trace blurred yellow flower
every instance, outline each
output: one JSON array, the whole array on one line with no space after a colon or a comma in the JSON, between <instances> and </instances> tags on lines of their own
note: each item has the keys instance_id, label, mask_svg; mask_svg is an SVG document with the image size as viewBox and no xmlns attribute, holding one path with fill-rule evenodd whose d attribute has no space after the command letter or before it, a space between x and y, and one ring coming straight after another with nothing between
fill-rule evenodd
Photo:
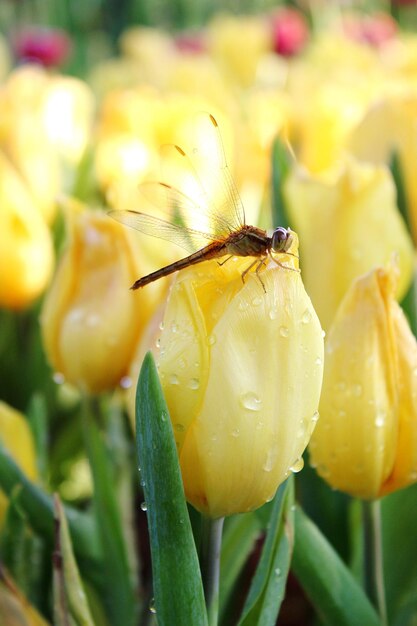
<instances>
[{"instance_id":1,"label":"blurred yellow flower","mask_svg":"<svg viewBox=\"0 0 417 626\"><path fill-rule=\"evenodd\" d=\"M0 145L12 160L17 169L25 179L35 202L49 224L56 213L56 200L58 193L71 187L74 176L74 170L83 155L90 137L94 103L92 95L87 85L78 79L52 74L37 66L25 65L13 71L0 92Z\"/></svg>"},{"instance_id":2,"label":"blurred yellow flower","mask_svg":"<svg viewBox=\"0 0 417 626\"><path fill-rule=\"evenodd\" d=\"M287 179L284 191L291 223L299 233L302 244L301 253L304 281L324 328L328 328L340 302L354 278L377 266L389 262L394 252L398 256L401 273L396 295L399 299L404 295L410 283L414 256L412 242L396 206L395 187L387 167L361 163L347 158L337 166L319 177L311 175L301 168L295 167Z\"/></svg>"},{"instance_id":3,"label":"blurred yellow flower","mask_svg":"<svg viewBox=\"0 0 417 626\"><path fill-rule=\"evenodd\" d=\"M25 183L4 155L0 152L0 268L0 306L12 309L19 309L27 307L44 291L52 273L54 258L51 236L48 228L39 212Z\"/></svg>"},{"instance_id":4,"label":"blurred yellow flower","mask_svg":"<svg viewBox=\"0 0 417 626\"><path fill-rule=\"evenodd\" d=\"M299 272L272 264L259 277L251 273L243 284L242 274L248 266L248 259L238 258L219 266L215 261L188 268L179 274L171 292L162 327L157 362L174 429L187 499L200 511L214 518L250 510L260 506L273 497L279 485L291 471L298 471L302 466L302 455L316 422L323 367L323 345L322 330L309 298L305 292ZM278 260L292 268L296 267L296 257L282 254ZM289 252L296 254L297 245L295 240Z\"/></svg>"},{"instance_id":5,"label":"blurred yellow flower","mask_svg":"<svg viewBox=\"0 0 417 626\"><path fill-rule=\"evenodd\" d=\"M417 481L417 344L400 307L394 298L396 277L392 268L390 270L376 269L357 279L344 298L326 340L323 388L320 403L320 419L310 443L311 461L319 473L331 486L356 497L375 498Z\"/></svg>"},{"instance_id":6,"label":"blurred yellow flower","mask_svg":"<svg viewBox=\"0 0 417 626\"><path fill-rule=\"evenodd\" d=\"M157 294L161 293L163 285L156 285L145 293L134 293L128 290L134 280L144 272L145 261L135 247L128 231L102 212L87 210L74 202L69 204L69 238L53 282L45 300L41 318L43 338L47 355L53 367L70 382L91 393L96 393L116 386L126 374L138 337L152 312Z\"/></svg>"},{"instance_id":7,"label":"blurred yellow flower","mask_svg":"<svg viewBox=\"0 0 417 626\"><path fill-rule=\"evenodd\" d=\"M368 110L349 138L348 147L358 158L375 163L389 163L395 151L399 157L404 181L404 189L408 203L411 225L415 241L417 241L417 187L415 183L415 175L417 167L417 84L413 86L396 85L374 106Z\"/></svg>"},{"instance_id":8,"label":"blurred yellow flower","mask_svg":"<svg viewBox=\"0 0 417 626\"><path fill-rule=\"evenodd\" d=\"M8 451L20 467L27 477L31 480L37 479L38 475L36 464L36 453L32 433L27 421L23 415L7 404L0 400L0 442ZM8 505L8 500L4 493L0 489L0 527L2 526Z\"/></svg>"},{"instance_id":9,"label":"blurred yellow flower","mask_svg":"<svg viewBox=\"0 0 417 626\"><path fill-rule=\"evenodd\" d=\"M255 16L235 16L223 14L218 16L212 20L208 27L207 37L208 49L219 68L224 71L225 75L232 83L245 88L254 84L259 64L263 56L272 49L272 36L266 19Z\"/></svg>"}]
</instances>

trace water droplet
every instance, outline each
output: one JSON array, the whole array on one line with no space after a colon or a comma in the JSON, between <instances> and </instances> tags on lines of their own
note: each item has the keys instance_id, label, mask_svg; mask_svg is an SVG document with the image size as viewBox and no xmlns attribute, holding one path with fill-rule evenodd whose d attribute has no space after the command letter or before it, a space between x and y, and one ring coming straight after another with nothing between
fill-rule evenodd
<instances>
[{"instance_id":1,"label":"water droplet","mask_svg":"<svg viewBox=\"0 0 417 626\"><path fill-rule=\"evenodd\" d=\"M325 338L326 337L326 333L323 329L322 331L322 337Z\"/></svg>"},{"instance_id":2,"label":"water droplet","mask_svg":"<svg viewBox=\"0 0 417 626\"><path fill-rule=\"evenodd\" d=\"M240 430L238 428L234 429L231 433L232 437L237 438L240 436Z\"/></svg>"},{"instance_id":3,"label":"water droplet","mask_svg":"<svg viewBox=\"0 0 417 626\"><path fill-rule=\"evenodd\" d=\"M171 325L171 329L172 333L176 333L178 329L178 326L174 321Z\"/></svg>"},{"instance_id":4,"label":"water droplet","mask_svg":"<svg viewBox=\"0 0 417 626\"><path fill-rule=\"evenodd\" d=\"M164 324L165 323L161 322L159 324L159 329L162 331L164 328Z\"/></svg>"},{"instance_id":5,"label":"water droplet","mask_svg":"<svg viewBox=\"0 0 417 626\"><path fill-rule=\"evenodd\" d=\"M317 357L315 360L315 364L319 366L322 365L322 361L321 357Z\"/></svg>"},{"instance_id":6,"label":"water droplet","mask_svg":"<svg viewBox=\"0 0 417 626\"><path fill-rule=\"evenodd\" d=\"M178 432L181 433L185 431L185 426L181 423L177 423L174 425L174 429Z\"/></svg>"},{"instance_id":7,"label":"water droplet","mask_svg":"<svg viewBox=\"0 0 417 626\"><path fill-rule=\"evenodd\" d=\"M157 338L155 342L155 346L158 348L160 348L161 342L160 338Z\"/></svg>"},{"instance_id":8,"label":"water droplet","mask_svg":"<svg viewBox=\"0 0 417 626\"><path fill-rule=\"evenodd\" d=\"M261 305L263 301L262 298L258 297L256 297L252 299L252 304L253 306L257 306Z\"/></svg>"},{"instance_id":9,"label":"water droplet","mask_svg":"<svg viewBox=\"0 0 417 626\"><path fill-rule=\"evenodd\" d=\"M271 309L268 314L270 319L273 320L277 319L278 315L278 310L276 309Z\"/></svg>"},{"instance_id":10,"label":"water droplet","mask_svg":"<svg viewBox=\"0 0 417 626\"><path fill-rule=\"evenodd\" d=\"M258 421L260 422L257 422L256 426L256 430L261 430L263 428L264 424L262 421Z\"/></svg>"},{"instance_id":11,"label":"water droplet","mask_svg":"<svg viewBox=\"0 0 417 626\"><path fill-rule=\"evenodd\" d=\"M65 381L65 375L60 372L55 372L53 375L53 380L56 384L60 385L64 383Z\"/></svg>"},{"instance_id":12,"label":"water droplet","mask_svg":"<svg viewBox=\"0 0 417 626\"><path fill-rule=\"evenodd\" d=\"M289 336L289 329L285 326L281 326L279 330L279 333L281 337L285 337L285 338Z\"/></svg>"},{"instance_id":13,"label":"water droplet","mask_svg":"<svg viewBox=\"0 0 417 626\"><path fill-rule=\"evenodd\" d=\"M295 461L291 466L290 468L289 468L291 472L296 473L300 472L303 469L304 465L304 461L302 457L301 457Z\"/></svg>"},{"instance_id":14,"label":"water droplet","mask_svg":"<svg viewBox=\"0 0 417 626\"><path fill-rule=\"evenodd\" d=\"M141 510L145 512L146 512L148 508L146 502L142 502L140 505Z\"/></svg>"},{"instance_id":15,"label":"water droplet","mask_svg":"<svg viewBox=\"0 0 417 626\"><path fill-rule=\"evenodd\" d=\"M129 389L132 385L132 379L129 377L131 376L124 376L120 379L119 384L122 389Z\"/></svg>"},{"instance_id":16,"label":"water droplet","mask_svg":"<svg viewBox=\"0 0 417 626\"><path fill-rule=\"evenodd\" d=\"M152 614L156 614L157 613L155 605L155 601L154 598L152 598L149 605L149 610Z\"/></svg>"},{"instance_id":17,"label":"water droplet","mask_svg":"<svg viewBox=\"0 0 417 626\"><path fill-rule=\"evenodd\" d=\"M215 335L213 333L208 339L209 346L210 345L214 345L216 343L217 339Z\"/></svg>"},{"instance_id":18,"label":"water droplet","mask_svg":"<svg viewBox=\"0 0 417 626\"><path fill-rule=\"evenodd\" d=\"M182 357L178 360L178 365L180 369L184 369L185 368L187 363L186 361L187 360Z\"/></svg>"},{"instance_id":19,"label":"water droplet","mask_svg":"<svg viewBox=\"0 0 417 626\"><path fill-rule=\"evenodd\" d=\"M188 387L193 390L197 390L199 387L200 386L199 379L195 378L191 378L188 384Z\"/></svg>"},{"instance_id":20,"label":"water droplet","mask_svg":"<svg viewBox=\"0 0 417 626\"><path fill-rule=\"evenodd\" d=\"M164 423L167 419L167 414L164 410L161 414L161 419Z\"/></svg>"},{"instance_id":21,"label":"water droplet","mask_svg":"<svg viewBox=\"0 0 417 626\"><path fill-rule=\"evenodd\" d=\"M274 569L274 572L277 577L279 577L281 574L281 569L277 567L277 568Z\"/></svg>"},{"instance_id":22,"label":"water droplet","mask_svg":"<svg viewBox=\"0 0 417 626\"><path fill-rule=\"evenodd\" d=\"M173 385L177 385L179 384L179 380L177 375L176 374L172 374L169 378L169 383Z\"/></svg>"},{"instance_id":23,"label":"water droplet","mask_svg":"<svg viewBox=\"0 0 417 626\"><path fill-rule=\"evenodd\" d=\"M259 411L261 407L262 401L256 393L252 392L247 392L241 396L240 401L241 405L246 409L253 411Z\"/></svg>"},{"instance_id":24,"label":"water droplet","mask_svg":"<svg viewBox=\"0 0 417 626\"><path fill-rule=\"evenodd\" d=\"M318 422L320 416L318 411L315 411L312 416L311 419L311 420L313 423L317 423L317 420Z\"/></svg>"},{"instance_id":25,"label":"water droplet","mask_svg":"<svg viewBox=\"0 0 417 626\"><path fill-rule=\"evenodd\" d=\"M243 311L247 309L248 307L249 306L247 301L242 299L242 300L239 301L238 308L241 311Z\"/></svg>"},{"instance_id":26,"label":"water droplet","mask_svg":"<svg viewBox=\"0 0 417 626\"><path fill-rule=\"evenodd\" d=\"M312 317L310 310L306 309L303 314L301 320L303 324L307 324L311 321Z\"/></svg>"},{"instance_id":27,"label":"water droplet","mask_svg":"<svg viewBox=\"0 0 417 626\"><path fill-rule=\"evenodd\" d=\"M146 485L146 483L145 479L141 478L140 482L140 486L143 487L147 486Z\"/></svg>"},{"instance_id":28,"label":"water droplet","mask_svg":"<svg viewBox=\"0 0 417 626\"><path fill-rule=\"evenodd\" d=\"M379 428L384 426L387 415L386 411L385 410L381 410L379 411L378 411L374 422L376 427Z\"/></svg>"}]
</instances>

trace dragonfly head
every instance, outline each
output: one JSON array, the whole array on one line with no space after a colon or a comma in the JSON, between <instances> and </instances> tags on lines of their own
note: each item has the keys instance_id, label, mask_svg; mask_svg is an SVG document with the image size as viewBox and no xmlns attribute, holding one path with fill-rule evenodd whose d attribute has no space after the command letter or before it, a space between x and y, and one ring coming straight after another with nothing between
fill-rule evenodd
<instances>
[{"instance_id":1,"label":"dragonfly head","mask_svg":"<svg viewBox=\"0 0 417 626\"><path fill-rule=\"evenodd\" d=\"M290 228L289 230L283 227L277 227L273 232L271 240L271 247L273 252L279 252L284 253L288 251L292 243L293 239Z\"/></svg>"}]
</instances>

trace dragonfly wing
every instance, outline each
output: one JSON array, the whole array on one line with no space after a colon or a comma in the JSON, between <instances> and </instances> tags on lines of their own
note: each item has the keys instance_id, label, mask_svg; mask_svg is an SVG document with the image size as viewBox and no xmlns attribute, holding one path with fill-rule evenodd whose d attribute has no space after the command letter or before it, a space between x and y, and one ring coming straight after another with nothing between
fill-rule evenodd
<instances>
[{"instance_id":1,"label":"dragonfly wing","mask_svg":"<svg viewBox=\"0 0 417 626\"><path fill-rule=\"evenodd\" d=\"M226 161L225 152L219 129L216 120L211 115L204 113L194 115L190 123L188 135L184 136L184 143L180 146L169 144L161 147L161 158L162 180L171 187L176 188L194 204L193 215L204 215L218 236L226 236L232 232L240 229L245 222L244 209Z\"/></svg>"},{"instance_id":2,"label":"dragonfly wing","mask_svg":"<svg viewBox=\"0 0 417 626\"><path fill-rule=\"evenodd\" d=\"M189 252L194 252L208 245L213 239L211 234L185 227L179 224L172 223L158 217L130 210L113 210L108 212L111 217L123 224L133 228L145 234L169 241L183 248Z\"/></svg>"},{"instance_id":3,"label":"dragonfly wing","mask_svg":"<svg viewBox=\"0 0 417 626\"><path fill-rule=\"evenodd\" d=\"M234 224L235 231L245 223L245 216L243 204L227 163L226 154L218 123L212 114L201 112L194 117L194 127L195 147L193 151L193 158L196 168L200 173L200 179L211 180L214 187L218 189L218 212L227 217L228 221Z\"/></svg>"}]
</instances>

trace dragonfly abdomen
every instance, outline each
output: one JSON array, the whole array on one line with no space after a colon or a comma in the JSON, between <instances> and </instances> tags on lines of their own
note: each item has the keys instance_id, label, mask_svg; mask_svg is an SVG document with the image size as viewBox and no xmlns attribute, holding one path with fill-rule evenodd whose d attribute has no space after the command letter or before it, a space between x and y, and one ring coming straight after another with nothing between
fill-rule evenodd
<instances>
[{"instance_id":1,"label":"dragonfly abdomen","mask_svg":"<svg viewBox=\"0 0 417 626\"><path fill-rule=\"evenodd\" d=\"M132 291L142 287L163 277L170 275L175 272L184 269L190 265L196 264L206 260L208 260L226 255L228 252L225 246L214 243L188 256L151 273L137 280L131 287Z\"/></svg>"}]
</instances>

